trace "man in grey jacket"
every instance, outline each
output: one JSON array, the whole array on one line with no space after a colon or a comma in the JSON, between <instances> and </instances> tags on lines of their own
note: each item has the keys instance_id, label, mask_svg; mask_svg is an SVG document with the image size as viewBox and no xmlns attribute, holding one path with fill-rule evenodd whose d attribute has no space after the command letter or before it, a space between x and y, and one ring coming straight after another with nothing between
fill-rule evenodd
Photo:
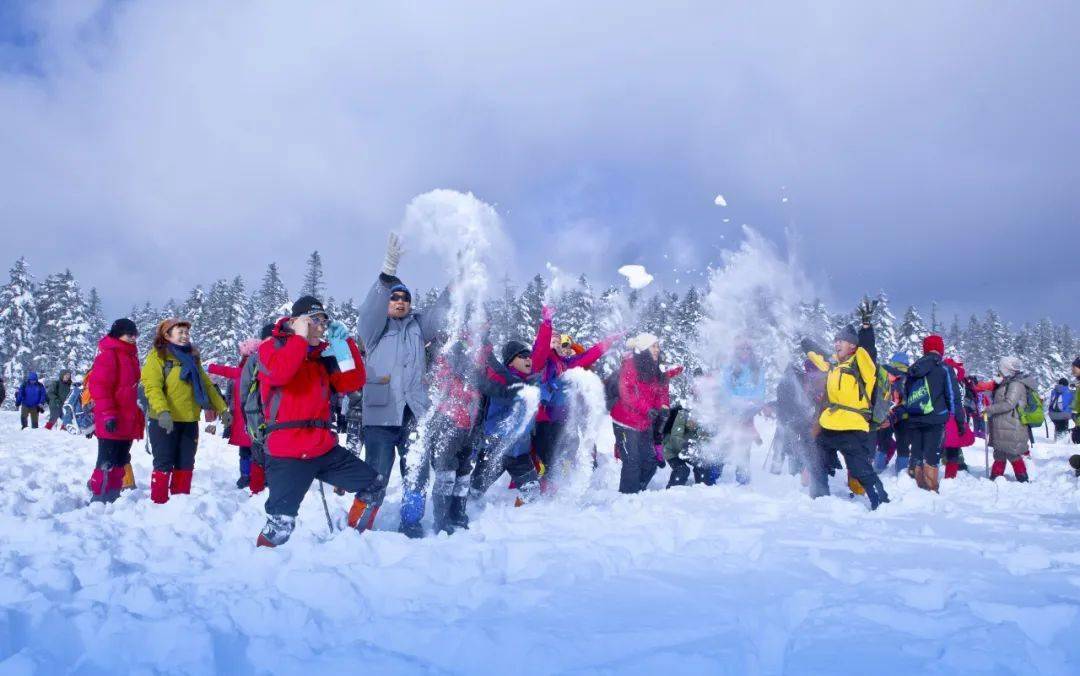
<instances>
[{"instance_id":1,"label":"man in grey jacket","mask_svg":"<svg viewBox=\"0 0 1080 676\"><path fill-rule=\"evenodd\" d=\"M397 234L391 232L381 273L360 307L359 334L367 350L366 367L368 378L363 390L362 415L366 462L388 481L396 451L403 482L400 531L410 537L422 537L424 532L420 522L425 509L428 467L423 454L409 458L418 422L430 405L425 378L427 368L425 347L445 325L449 304L449 295L445 289L432 307L422 313L412 312L411 293L396 275L399 261L404 252Z\"/></svg>"}]
</instances>

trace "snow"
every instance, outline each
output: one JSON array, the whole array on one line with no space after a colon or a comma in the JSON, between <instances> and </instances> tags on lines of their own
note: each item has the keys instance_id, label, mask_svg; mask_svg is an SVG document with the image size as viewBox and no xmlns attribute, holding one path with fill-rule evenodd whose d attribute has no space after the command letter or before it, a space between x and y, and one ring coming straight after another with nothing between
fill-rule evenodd
<instances>
[{"instance_id":1,"label":"snow","mask_svg":"<svg viewBox=\"0 0 1080 676\"><path fill-rule=\"evenodd\" d=\"M618 270L618 273L626 278L629 284L632 289L641 289L646 287L653 281L654 277L646 271L645 267L641 265L631 264L621 266Z\"/></svg>"},{"instance_id":2,"label":"snow","mask_svg":"<svg viewBox=\"0 0 1080 676\"><path fill-rule=\"evenodd\" d=\"M728 206L727 202L725 198L722 194L718 194L714 200L714 204L718 206L724 207Z\"/></svg>"},{"instance_id":3,"label":"snow","mask_svg":"<svg viewBox=\"0 0 1080 676\"><path fill-rule=\"evenodd\" d=\"M85 482L94 457L94 442L61 433L19 430L16 416L3 412L0 425L0 674L137 672L150 673L318 673L362 670L368 673L750 673L1076 673L1080 666L1080 554L1080 494L1064 460L1076 447L1040 443L1029 465L1033 483L991 482L970 475L942 483L941 496L919 491L907 477L884 479L894 502L871 514L862 499L849 500L839 478L832 483L837 497L809 501L795 477L769 475L759 469L772 432L769 421L757 419L766 443L754 449L754 483L662 490L668 470L662 470L644 495L620 496L609 437L602 440L590 491L578 497L559 496L518 510L501 480L482 503L470 507L474 526L467 532L412 541L394 532L399 495L397 476L374 533L328 532L315 488L306 498L294 538L278 550L254 549L264 500L235 489L236 453L220 439L203 437L192 494L155 507L145 490L151 462L140 443L133 453L139 487L110 506L87 506ZM348 498L327 493L336 519L343 521ZM981 470L982 446L966 455Z\"/></svg>"}]
</instances>

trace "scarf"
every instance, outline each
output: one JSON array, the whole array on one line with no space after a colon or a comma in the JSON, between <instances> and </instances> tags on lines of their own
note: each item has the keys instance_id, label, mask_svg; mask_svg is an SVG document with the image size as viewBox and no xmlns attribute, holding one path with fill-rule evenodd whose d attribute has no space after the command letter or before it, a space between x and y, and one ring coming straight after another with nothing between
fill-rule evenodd
<instances>
[{"instance_id":1,"label":"scarf","mask_svg":"<svg viewBox=\"0 0 1080 676\"><path fill-rule=\"evenodd\" d=\"M190 345L181 347L169 343L168 347L171 354L176 358L180 365L180 379L192 385L194 398L199 407L205 410L210 408L210 400L203 381L199 367Z\"/></svg>"}]
</instances>

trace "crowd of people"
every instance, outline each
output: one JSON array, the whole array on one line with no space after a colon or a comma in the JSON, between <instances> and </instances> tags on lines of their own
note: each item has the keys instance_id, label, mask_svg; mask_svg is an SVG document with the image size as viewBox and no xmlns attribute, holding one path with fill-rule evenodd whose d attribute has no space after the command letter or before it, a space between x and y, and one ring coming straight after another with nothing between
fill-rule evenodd
<instances>
[{"instance_id":1,"label":"crowd of people","mask_svg":"<svg viewBox=\"0 0 1080 676\"><path fill-rule=\"evenodd\" d=\"M469 528L468 506L507 474L519 507L536 501L582 467L581 448L594 442L576 421L583 405L570 373L594 368L618 344L626 349L603 385L620 467L619 492L645 491L660 467L671 465L668 488L695 483L713 485L731 465L737 484L750 483L750 449L761 442L754 421L761 414L777 418L776 434L766 462L772 472L799 474L811 497L830 495L830 476L846 469L850 495L865 495L872 510L890 501L881 474L907 472L921 488L932 492L967 468L963 450L984 437L993 452L990 479L1002 477L1010 464L1016 481L1028 481L1025 459L1033 442L1032 429L1051 419L1058 437L1069 434L1069 420L1080 421L1080 399L1064 377L1044 399L1018 357L1002 358L992 379L968 374L960 361L949 357L941 336L926 336L918 359L902 352L880 359L872 325L875 303L863 301L858 323L839 330L830 349L802 339L801 356L785 369L770 400L765 369L749 341L738 341L729 365L693 374L695 391L723 401L723 415L672 402L671 380L684 375L682 365L664 365L662 344L654 334L610 335L590 348L555 330L554 308L544 307L531 345L515 339L498 346L449 324L450 289L423 312L413 310L411 291L397 275L403 247L392 233L380 273L364 299L355 337L312 295L298 298L288 314L239 344L236 364L204 364L186 319L166 318L157 326L150 352L140 361L135 322L118 318L100 341L92 368L81 380L65 369L48 387L30 372L14 393L23 428L36 426L48 407L48 427L97 437L97 458L88 483L92 502L112 502L137 484L130 464L132 443L147 437L153 458L148 495L156 505L192 490L201 422L220 423L240 462L237 488L267 494L266 519L256 545L276 548L290 539L303 498L316 480L353 496L346 523L360 532L372 527L396 463L403 487L398 529L408 537L423 537L429 485L435 533ZM80 410L92 416L92 430L79 423ZM1072 365L1073 380L1080 381L1080 357Z\"/></svg>"}]
</instances>

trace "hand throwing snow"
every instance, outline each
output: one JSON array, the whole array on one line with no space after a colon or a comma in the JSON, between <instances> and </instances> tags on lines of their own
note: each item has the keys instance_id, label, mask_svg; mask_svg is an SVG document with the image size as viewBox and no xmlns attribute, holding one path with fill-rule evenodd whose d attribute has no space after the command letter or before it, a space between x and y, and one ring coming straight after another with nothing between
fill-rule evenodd
<instances>
[{"instance_id":1,"label":"hand throwing snow","mask_svg":"<svg viewBox=\"0 0 1080 676\"><path fill-rule=\"evenodd\" d=\"M395 232L389 233L386 252L382 269L382 273L391 277L396 276L398 264L404 253L404 249L399 237Z\"/></svg>"}]
</instances>

